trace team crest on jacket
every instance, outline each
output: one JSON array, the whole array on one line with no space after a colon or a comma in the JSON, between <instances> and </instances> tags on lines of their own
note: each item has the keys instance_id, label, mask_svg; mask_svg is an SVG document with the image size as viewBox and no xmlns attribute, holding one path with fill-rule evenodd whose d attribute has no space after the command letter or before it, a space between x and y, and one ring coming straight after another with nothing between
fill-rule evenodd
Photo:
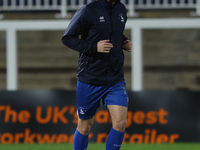
<instances>
[{"instance_id":1,"label":"team crest on jacket","mask_svg":"<svg viewBox=\"0 0 200 150\"><path fill-rule=\"evenodd\" d=\"M104 16L100 16L99 20L100 18L100 22L105 22L105 20Z\"/></svg>"},{"instance_id":2,"label":"team crest on jacket","mask_svg":"<svg viewBox=\"0 0 200 150\"><path fill-rule=\"evenodd\" d=\"M121 22L125 22L125 18L123 14L121 14L123 13L119 14L119 18Z\"/></svg>"}]
</instances>

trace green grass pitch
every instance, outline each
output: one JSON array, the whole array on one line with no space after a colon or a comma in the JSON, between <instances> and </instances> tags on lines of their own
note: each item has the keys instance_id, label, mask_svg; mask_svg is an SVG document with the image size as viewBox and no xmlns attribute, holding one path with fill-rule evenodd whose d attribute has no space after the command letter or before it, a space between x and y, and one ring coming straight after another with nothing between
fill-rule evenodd
<instances>
[{"instance_id":1,"label":"green grass pitch","mask_svg":"<svg viewBox=\"0 0 200 150\"><path fill-rule=\"evenodd\" d=\"M123 144L121 150L200 150L200 143L177 143L175 144ZM73 145L71 144L4 144L0 144L0 150L73 150ZM88 150L105 150L105 144L101 144L89 143Z\"/></svg>"}]
</instances>

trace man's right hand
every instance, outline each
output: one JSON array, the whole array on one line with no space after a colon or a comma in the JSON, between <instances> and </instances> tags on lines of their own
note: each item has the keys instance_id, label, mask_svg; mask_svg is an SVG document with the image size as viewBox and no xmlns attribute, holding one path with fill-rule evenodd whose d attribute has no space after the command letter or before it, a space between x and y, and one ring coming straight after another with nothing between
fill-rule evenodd
<instances>
[{"instance_id":1,"label":"man's right hand","mask_svg":"<svg viewBox=\"0 0 200 150\"><path fill-rule=\"evenodd\" d=\"M112 48L113 48L113 44L108 41L110 40L102 40L98 42L97 45L97 52L102 53L109 53Z\"/></svg>"}]
</instances>

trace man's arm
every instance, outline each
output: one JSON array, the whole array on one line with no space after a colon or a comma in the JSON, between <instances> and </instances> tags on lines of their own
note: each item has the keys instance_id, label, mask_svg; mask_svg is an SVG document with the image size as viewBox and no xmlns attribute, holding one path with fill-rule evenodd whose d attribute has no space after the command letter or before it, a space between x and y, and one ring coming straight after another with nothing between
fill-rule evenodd
<instances>
[{"instance_id":1,"label":"man's arm","mask_svg":"<svg viewBox=\"0 0 200 150\"><path fill-rule=\"evenodd\" d=\"M122 42L123 46L122 44L122 49L127 50L125 51L131 52L132 50L132 42L129 40L128 40L127 36L126 38L124 34L122 38L123 44Z\"/></svg>"},{"instance_id":2,"label":"man's arm","mask_svg":"<svg viewBox=\"0 0 200 150\"><path fill-rule=\"evenodd\" d=\"M128 39L123 33L122 37L122 41L124 41Z\"/></svg>"},{"instance_id":3,"label":"man's arm","mask_svg":"<svg viewBox=\"0 0 200 150\"><path fill-rule=\"evenodd\" d=\"M63 44L70 48L82 53L93 53L97 52L97 43L92 43L89 41L81 39L78 38L78 36L85 32L89 27L88 20L87 22L86 15L86 6L84 6L76 12L72 19L63 36L62 39Z\"/></svg>"}]
</instances>

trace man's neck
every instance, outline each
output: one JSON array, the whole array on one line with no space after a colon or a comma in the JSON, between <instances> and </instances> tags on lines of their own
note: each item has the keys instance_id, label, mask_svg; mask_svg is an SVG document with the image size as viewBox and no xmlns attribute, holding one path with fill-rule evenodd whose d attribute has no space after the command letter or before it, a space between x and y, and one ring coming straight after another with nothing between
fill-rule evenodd
<instances>
[{"instance_id":1,"label":"man's neck","mask_svg":"<svg viewBox=\"0 0 200 150\"><path fill-rule=\"evenodd\" d=\"M107 1L112 3L112 7L115 3L116 2L111 2L111 0L107 0Z\"/></svg>"}]
</instances>

